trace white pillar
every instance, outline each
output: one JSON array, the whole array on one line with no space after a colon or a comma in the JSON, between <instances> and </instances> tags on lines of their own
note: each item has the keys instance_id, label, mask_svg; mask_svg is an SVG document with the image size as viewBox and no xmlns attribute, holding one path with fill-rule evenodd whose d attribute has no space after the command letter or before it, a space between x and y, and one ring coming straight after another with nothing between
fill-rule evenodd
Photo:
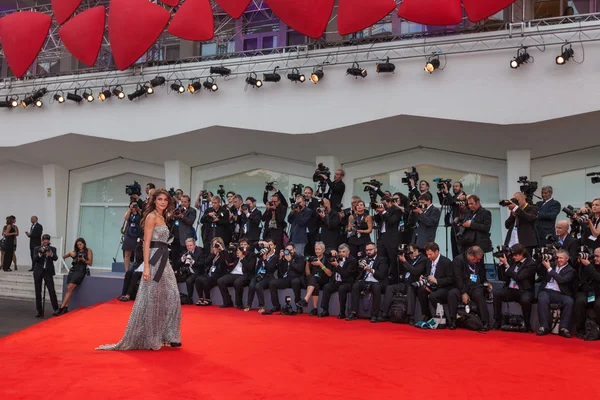
<instances>
[{"instance_id":1,"label":"white pillar","mask_svg":"<svg viewBox=\"0 0 600 400\"><path fill-rule=\"evenodd\" d=\"M170 160L164 162L165 168L165 184L168 191L169 188L182 189L184 193L190 196L194 201L194 196L190 193L191 187L191 167L190 167L178 160Z\"/></svg>"},{"instance_id":2,"label":"white pillar","mask_svg":"<svg viewBox=\"0 0 600 400\"><path fill-rule=\"evenodd\" d=\"M44 211L45 209L44 220L40 219L40 222L44 228L44 232L54 237L60 237L65 238L66 234L67 212L68 187L69 179L69 170L54 164L43 165L43 179L45 195L44 198Z\"/></svg>"}]
</instances>

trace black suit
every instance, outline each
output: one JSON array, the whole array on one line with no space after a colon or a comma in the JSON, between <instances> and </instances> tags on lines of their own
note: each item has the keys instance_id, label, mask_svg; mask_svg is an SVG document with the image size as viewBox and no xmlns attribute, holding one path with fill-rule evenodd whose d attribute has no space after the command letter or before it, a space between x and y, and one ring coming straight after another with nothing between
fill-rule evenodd
<instances>
[{"instance_id":1,"label":"black suit","mask_svg":"<svg viewBox=\"0 0 600 400\"><path fill-rule=\"evenodd\" d=\"M576 321L576 331L581 332L585 331L586 311L588 305L592 305L596 318L596 323L600 323L600 265L596 265L593 262L586 266L582 266L580 274L580 285L577 291L575 299L575 305L574 309ZM593 295L595 300L590 303L589 299Z\"/></svg>"},{"instance_id":2,"label":"black suit","mask_svg":"<svg viewBox=\"0 0 600 400\"><path fill-rule=\"evenodd\" d=\"M436 235L441 215L441 210L432 205L421 214L415 214L418 222L418 226L414 231L413 243L415 243L419 249L424 249L426 243L435 242Z\"/></svg>"},{"instance_id":3,"label":"black suit","mask_svg":"<svg viewBox=\"0 0 600 400\"><path fill-rule=\"evenodd\" d=\"M264 307L264 290L269 287L269 283L273 278L278 266L278 258L275 253L274 253L265 260L262 256L258 258L253 275L249 284L247 307L251 307L253 303L255 292L259 301L259 307Z\"/></svg>"},{"instance_id":4,"label":"black suit","mask_svg":"<svg viewBox=\"0 0 600 400\"><path fill-rule=\"evenodd\" d=\"M464 232L459 239L459 243L462 250L465 251L472 246L478 246L485 252L491 252L493 248L490 236L490 231L492 223L492 216L490 211L482 207L480 207L475 213L469 212L467 219L470 223L470 228L464 228Z\"/></svg>"},{"instance_id":5,"label":"black suit","mask_svg":"<svg viewBox=\"0 0 600 400\"><path fill-rule=\"evenodd\" d=\"M195 281L198 276L203 274L205 270L205 265L206 257L203 248L196 246L192 254L193 263L191 266L191 273L186 280L187 294L191 302L193 295ZM202 297L202 295L199 291L197 296ZM182 258L186 256L187 250L182 257Z\"/></svg>"},{"instance_id":6,"label":"black suit","mask_svg":"<svg viewBox=\"0 0 600 400\"><path fill-rule=\"evenodd\" d=\"M538 210L538 214L536 222L536 229L538 241L540 246L545 245L551 242L545 239L546 235L551 235L555 236L555 229L556 219L561 210L561 205L558 201L551 199L545 202L540 201L535 205Z\"/></svg>"},{"instance_id":7,"label":"black suit","mask_svg":"<svg viewBox=\"0 0 600 400\"><path fill-rule=\"evenodd\" d=\"M313 211L311 218L308 225L308 241L305 250L304 254L314 256L314 245L317 240L318 228L317 224L319 218L316 211L319 206L319 201L315 198L311 196L311 199L306 201L306 207Z\"/></svg>"},{"instance_id":8,"label":"black suit","mask_svg":"<svg viewBox=\"0 0 600 400\"><path fill-rule=\"evenodd\" d=\"M40 253L41 246L38 246L33 250L34 254L33 264L34 262L34 271L33 271L35 291L36 301L36 307L39 315L44 315L44 306L42 303L42 280L43 280L48 291L53 308L55 311L59 309L53 278L55 274L54 262L58 260L57 251L55 247L50 246L52 256Z\"/></svg>"},{"instance_id":9,"label":"black suit","mask_svg":"<svg viewBox=\"0 0 600 400\"><path fill-rule=\"evenodd\" d=\"M196 219L197 212L195 208L189 207L182 213L182 217L178 220L178 224L177 229L179 240L181 247L185 248L186 245L185 242L188 238L194 238L194 230L193 225Z\"/></svg>"},{"instance_id":10,"label":"black suit","mask_svg":"<svg viewBox=\"0 0 600 400\"><path fill-rule=\"evenodd\" d=\"M452 265L455 282L456 287L450 290L448 297L449 318L451 321L456 319L457 310L463 294L467 294L472 301L477 305L478 312L484 324L489 324L489 316L484 291L489 289L483 285L487 283L486 274L486 270L483 260L475 264L469 264L466 252L465 253L456 257L453 261Z\"/></svg>"},{"instance_id":11,"label":"black suit","mask_svg":"<svg viewBox=\"0 0 600 400\"><path fill-rule=\"evenodd\" d=\"M531 314L532 304L535 300L534 289L536 269L536 262L529 257L518 263L513 260L509 261L509 266L507 270L505 266L501 265L498 267L503 269L504 283L504 287L494 292L494 318L496 323L500 323L502 319L502 308L503 302L518 302L521 306L526 327L531 330ZM515 283L518 287L512 287ZM513 285L510 284L514 281Z\"/></svg>"},{"instance_id":12,"label":"black suit","mask_svg":"<svg viewBox=\"0 0 600 400\"><path fill-rule=\"evenodd\" d=\"M404 263L399 265L400 277L400 281L398 284L387 286L382 307L382 315L385 317L389 315L389 310L394 297L398 293L402 293L407 295L407 315L414 318L417 294L412 284L418 281L420 277L426 273L427 260L426 256L420 254L416 259L410 261L407 259Z\"/></svg>"},{"instance_id":13,"label":"black suit","mask_svg":"<svg viewBox=\"0 0 600 400\"><path fill-rule=\"evenodd\" d=\"M292 288L294 293L294 304L301 300L301 290L304 284L303 279L305 272L305 259L298 254L294 254L294 255L289 262L283 257L278 263L278 279L271 280L269 283L269 288L271 295L271 299L273 307L281 307L277 291L280 289Z\"/></svg>"},{"instance_id":14,"label":"black suit","mask_svg":"<svg viewBox=\"0 0 600 400\"><path fill-rule=\"evenodd\" d=\"M231 238L231 229L229 219L229 210L224 206L220 206L219 209L215 210L211 207L207 209L201 219L201 223L206 224L205 228L207 231L206 239L204 242L204 248L209 248L211 240L216 237L221 237L227 246ZM214 222L212 217L208 215L213 212L217 215L218 221Z\"/></svg>"},{"instance_id":15,"label":"black suit","mask_svg":"<svg viewBox=\"0 0 600 400\"><path fill-rule=\"evenodd\" d=\"M218 280L220 277L229 273L230 265L230 260L228 260L228 255L227 251L223 250L216 255L211 253L206 259L205 266L203 274L198 274L195 283L196 288L199 298L202 299L211 300L211 296L210 292L213 287L217 286Z\"/></svg>"},{"instance_id":16,"label":"black suit","mask_svg":"<svg viewBox=\"0 0 600 400\"><path fill-rule=\"evenodd\" d=\"M34 261L34 249L39 246L41 246L41 237L43 233L43 226L38 223L36 223L31 226L29 238L30 240L30 255L32 262L32 269L34 265L33 259Z\"/></svg>"},{"instance_id":17,"label":"black suit","mask_svg":"<svg viewBox=\"0 0 600 400\"><path fill-rule=\"evenodd\" d=\"M573 311L574 302L573 295L573 282L575 278L575 270L568 264L563 267L559 273L556 272L557 267L554 267L548 271L542 265L538 274L542 275L543 279L538 294L538 317L540 325L548 331L550 328L550 313L549 304L559 304L561 312L560 329L564 328L569 329L571 316ZM559 291L548 289L547 286L552 281L558 282Z\"/></svg>"},{"instance_id":18,"label":"black suit","mask_svg":"<svg viewBox=\"0 0 600 400\"><path fill-rule=\"evenodd\" d=\"M260 240L260 234L261 230L260 226L262 218L262 212L255 207L248 215L242 213L241 223L242 233L241 237L247 239L252 245Z\"/></svg>"},{"instance_id":19,"label":"black suit","mask_svg":"<svg viewBox=\"0 0 600 400\"><path fill-rule=\"evenodd\" d=\"M284 231L286 226L285 219L287 212L287 202L281 192L277 191L275 194L279 199L280 203L275 210L269 210L268 208L262 216L264 222L263 239L272 239L277 247L277 251L283 249L283 239ZM263 200L266 205L268 202L268 192L264 191Z\"/></svg>"},{"instance_id":20,"label":"black suit","mask_svg":"<svg viewBox=\"0 0 600 400\"><path fill-rule=\"evenodd\" d=\"M533 248L538 245L537 236L535 229L535 222L537 218L538 212L537 208L535 206L527 204L523 209L520 207L515 209L515 215L511 212L505 223L505 227L507 230L507 234L504 244L508 246L510 242L513 229L517 227L518 243L528 248L530 255Z\"/></svg>"},{"instance_id":21,"label":"black suit","mask_svg":"<svg viewBox=\"0 0 600 400\"><path fill-rule=\"evenodd\" d=\"M335 181L333 182L329 179L327 179L327 183L329 187L329 191L325 197L330 200L331 208L333 210L339 210L345 191L345 183L342 181Z\"/></svg>"},{"instance_id":22,"label":"black suit","mask_svg":"<svg viewBox=\"0 0 600 400\"><path fill-rule=\"evenodd\" d=\"M250 254L247 256L240 260L236 258L232 264L234 269L240 261L241 263L242 274L237 273L233 274L233 269L229 274L225 275L218 279L217 284L221 293L223 301L223 305L232 306L233 302L229 293L228 287L234 287L235 297L235 305L239 308L243 307L243 293L244 287L249 285L251 279L254 273L256 264L256 254Z\"/></svg>"},{"instance_id":23,"label":"black suit","mask_svg":"<svg viewBox=\"0 0 600 400\"><path fill-rule=\"evenodd\" d=\"M320 231L319 236L319 240L323 242L328 250L331 249L337 249L340 234L341 224L339 215L338 211L333 210L327 214L322 218L318 215L317 226ZM307 253L305 250L305 254Z\"/></svg>"},{"instance_id":24,"label":"black suit","mask_svg":"<svg viewBox=\"0 0 600 400\"><path fill-rule=\"evenodd\" d=\"M421 307L421 311L426 321L432 318L429 303L435 308L437 304L447 304L449 291L454 287L454 280L452 264L451 260L439 254L439 259L436 266L435 272L433 275L437 281L437 289L429 292L426 286L420 287L417 290L417 295ZM424 277L426 278L431 275L432 269L432 263L428 258Z\"/></svg>"},{"instance_id":25,"label":"black suit","mask_svg":"<svg viewBox=\"0 0 600 400\"><path fill-rule=\"evenodd\" d=\"M570 259L572 265L576 265L578 258L578 247L580 244L580 240L576 239L568 233L563 240L563 242L560 248L565 250L569 253ZM560 241L561 239L557 237L557 241Z\"/></svg>"},{"instance_id":26,"label":"black suit","mask_svg":"<svg viewBox=\"0 0 600 400\"><path fill-rule=\"evenodd\" d=\"M363 269L360 273L359 280L353 284L352 288L351 303L351 311L356 314L358 313L358 309L361 291L369 287L373 298L373 301L371 313L372 318L378 316L381 303L382 292L383 294L387 285L389 273L388 260L378 254L373 262L372 268L375 270L373 276L377 282L368 281L366 280L370 274Z\"/></svg>"},{"instance_id":27,"label":"black suit","mask_svg":"<svg viewBox=\"0 0 600 400\"><path fill-rule=\"evenodd\" d=\"M341 316L346 314L347 295L351 292L352 288L357 276L358 270L358 260L351 255L341 263L343 265L332 266L334 273L331 278L331 282L324 285L323 290L323 296L321 302L321 308L328 313L331 294L338 292L339 294L340 312Z\"/></svg>"},{"instance_id":28,"label":"black suit","mask_svg":"<svg viewBox=\"0 0 600 400\"><path fill-rule=\"evenodd\" d=\"M378 253L379 255L387 258L389 265L389 273L390 283L394 284L399 281L398 272L398 266L397 253L399 241L399 222L403 219L402 211L394 205L382 213L378 213L374 216L374 220L380 228L380 234L377 245L378 245Z\"/></svg>"}]
</instances>

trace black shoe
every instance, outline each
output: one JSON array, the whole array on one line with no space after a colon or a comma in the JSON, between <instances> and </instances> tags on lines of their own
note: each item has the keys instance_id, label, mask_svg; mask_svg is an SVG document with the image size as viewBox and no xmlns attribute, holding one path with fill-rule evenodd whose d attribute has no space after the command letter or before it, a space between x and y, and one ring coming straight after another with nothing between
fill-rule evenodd
<instances>
[{"instance_id":1,"label":"black shoe","mask_svg":"<svg viewBox=\"0 0 600 400\"><path fill-rule=\"evenodd\" d=\"M230 308L234 306L231 304L223 304L218 307L220 308Z\"/></svg>"},{"instance_id":2,"label":"black shoe","mask_svg":"<svg viewBox=\"0 0 600 400\"><path fill-rule=\"evenodd\" d=\"M182 345L182 343L180 342L170 342L170 347L177 348L181 347Z\"/></svg>"},{"instance_id":3,"label":"black shoe","mask_svg":"<svg viewBox=\"0 0 600 400\"><path fill-rule=\"evenodd\" d=\"M297 315L303 314L303 308L301 307L297 307L296 314L297 312Z\"/></svg>"},{"instance_id":4,"label":"black shoe","mask_svg":"<svg viewBox=\"0 0 600 400\"><path fill-rule=\"evenodd\" d=\"M311 316L318 316L318 310L315 308L313 308L309 314Z\"/></svg>"},{"instance_id":5,"label":"black shoe","mask_svg":"<svg viewBox=\"0 0 600 400\"><path fill-rule=\"evenodd\" d=\"M500 321L496 321L496 323L495 321L492 327L493 330L496 331L501 329L501 323Z\"/></svg>"},{"instance_id":6,"label":"black shoe","mask_svg":"<svg viewBox=\"0 0 600 400\"><path fill-rule=\"evenodd\" d=\"M479 331L482 332L488 332L490 331L490 327L488 323L485 323Z\"/></svg>"},{"instance_id":7,"label":"black shoe","mask_svg":"<svg viewBox=\"0 0 600 400\"><path fill-rule=\"evenodd\" d=\"M580 339L583 339L585 335L585 332L583 331L577 330L576 333L576 337Z\"/></svg>"},{"instance_id":8,"label":"black shoe","mask_svg":"<svg viewBox=\"0 0 600 400\"><path fill-rule=\"evenodd\" d=\"M448 329L452 330L456 330L456 322L454 320L450 320L452 321L449 321L448 325Z\"/></svg>"},{"instance_id":9,"label":"black shoe","mask_svg":"<svg viewBox=\"0 0 600 400\"><path fill-rule=\"evenodd\" d=\"M324 310L325 311L322 311L319 315L320 318L327 317L330 315L328 311Z\"/></svg>"},{"instance_id":10,"label":"black shoe","mask_svg":"<svg viewBox=\"0 0 600 400\"><path fill-rule=\"evenodd\" d=\"M59 309L55 311L52 315L55 316L59 316L63 314L63 308L59 308Z\"/></svg>"},{"instance_id":11,"label":"black shoe","mask_svg":"<svg viewBox=\"0 0 600 400\"><path fill-rule=\"evenodd\" d=\"M411 316L410 316L408 321L408 325L410 326L414 326L416 322L415 319Z\"/></svg>"},{"instance_id":12,"label":"black shoe","mask_svg":"<svg viewBox=\"0 0 600 400\"><path fill-rule=\"evenodd\" d=\"M353 313L350 314L346 319L346 321L353 321L358 319L357 314L353 312Z\"/></svg>"},{"instance_id":13,"label":"black shoe","mask_svg":"<svg viewBox=\"0 0 600 400\"><path fill-rule=\"evenodd\" d=\"M372 316L370 320L371 323L377 323L378 321L378 317L374 316Z\"/></svg>"},{"instance_id":14,"label":"black shoe","mask_svg":"<svg viewBox=\"0 0 600 400\"><path fill-rule=\"evenodd\" d=\"M564 328L561 328L559 332L559 336L561 336L565 338L571 338L572 336L568 329Z\"/></svg>"},{"instance_id":15,"label":"black shoe","mask_svg":"<svg viewBox=\"0 0 600 400\"><path fill-rule=\"evenodd\" d=\"M281 311L281 307L279 306L275 306L271 308L270 311L272 313L280 312Z\"/></svg>"},{"instance_id":16,"label":"black shoe","mask_svg":"<svg viewBox=\"0 0 600 400\"><path fill-rule=\"evenodd\" d=\"M38 313L35 317L35 318L42 319L44 318L44 314Z\"/></svg>"},{"instance_id":17,"label":"black shoe","mask_svg":"<svg viewBox=\"0 0 600 400\"><path fill-rule=\"evenodd\" d=\"M307 307L308 305L307 301L304 299L301 300L296 303L297 308L298 307Z\"/></svg>"},{"instance_id":18,"label":"black shoe","mask_svg":"<svg viewBox=\"0 0 600 400\"><path fill-rule=\"evenodd\" d=\"M34 269L32 268L27 271L30 272L34 271Z\"/></svg>"},{"instance_id":19,"label":"black shoe","mask_svg":"<svg viewBox=\"0 0 600 400\"><path fill-rule=\"evenodd\" d=\"M544 336L549 334L550 332L550 331L543 327L539 327L536 333L537 336Z\"/></svg>"},{"instance_id":20,"label":"black shoe","mask_svg":"<svg viewBox=\"0 0 600 400\"><path fill-rule=\"evenodd\" d=\"M244 306L242 305L238 305L236 306L237 310L243 310L244 308Z\"/></svg>"},{"instance_id":21,"label":"black shoe","mask_svg":"<svg viewBox=\"0 0 600 400\"><path fill-rule=\"evenodd\" d=\"M346 317L345 313L341 313L339 314L338 314L337 318L340 319L345 319Z\"/></svg>"},{"instance_id":22,"label":"black shoe","mask_svg":"<svg viewBox=\"0 0 600 400\"><path fill-rule=\"evenodd\" d=\"M390 320L389 317L389 316L384 315L382 316L381 316L377 318L377 322L388 322Z\"/></svg>"}]
</instances>

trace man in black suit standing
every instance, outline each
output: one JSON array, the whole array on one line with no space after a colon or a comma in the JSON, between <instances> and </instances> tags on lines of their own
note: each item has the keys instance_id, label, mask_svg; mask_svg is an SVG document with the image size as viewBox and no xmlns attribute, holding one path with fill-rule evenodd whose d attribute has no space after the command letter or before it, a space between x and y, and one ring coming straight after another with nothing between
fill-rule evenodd
<instances>
[{"instance_id":1,"label":"man in black suit standing","mask_svg":"<svg viewBox=\"0 0 600 400\"><path fill-rule=\"evenodd\" d=\"M413 241L419 249L423 249L426 245L426 244L435 242L436 234L441 215L441 211L432 204L432 197L428 192L419 196L419 207L411 211L417 216L417 221L418 225L414 232Z\"/></svg>"},{"instance_id":2,"label":"man in black suit standing","mask_svg":"<svg viewBox=\"0 0 600 400\"><path fill-rule=\"evenodd\" d=\"M287 213L288 203L282 193L273 186L274 193L268 198L268 192L265 190L263 197L266 209L262 217L264 223L263 240L272 239L276 246L278 251L283 249L283 238L286 225L285 218Z\"/></svg>"},{"instance_id":3,"label":"man in black suit standing","mask_svg":"<svg viewBox=\"0 0 600 400\"><path fill-rule=\"evenodd\" d=\"M296 196L296 203L292 205L292 209L288 217L288 222L291 226L290 233L290 239L296 247L295 252L303 257L305 247L308 241L308 225L313 213L310 209L306 207L305 198L301 195Z\"/></svg>"},{"instance_id":4,"label":"man in black suit standing","mask_svg":"<svg viewBox=\"0 0 600 400\"><path fill-rule=\"evenodd\" d=\"M314 244L316 243L319 229L318 228L318 220L317 209L320 205L319 200L313 197L314 192L310 186L306 186L303 191L304 196L306 203L306 207L312 211L313 213L308 225L308 242L305 248L305 254L313 256L314 254ZM323 241L322 239L319 240Z\"/></svg>"},{"instance_id":5,"label":"man in black suit standing","mask_svg":"<svg viewBox=\"0 0 600 400\"><path fill-rule=\"evenodd\" d=\"M207 209L201 219L201 223L207 223L207 236L204 242L204 248L210 248L210 243L214 237L221 237L227 246L230 240L231 231L230 226L229 210L224 206L221 205L221 199L218 195L211 198L211 207Z\"/></svg>"},{"instance_id":6,"label":"man in black suit standing","mask_svg":"<svg viewBox=\"0 0 600 400\"><path fill-rule=\"evenodd\" d=\"M579 241L569 234L569 222L566 220L561 220L556 223L555 231L556 229L556 240L557 244L560 244L560 248L565 249L569 253L570 257L571 265L576 265L577 260Z\"/></svg>"},{"instance_id":7,"label":"man in black suit standing","mask_svg":"<svg viewBox=\"0 0 600 400\"><path fill-rule=\"evenodd\" d=\"M517 192L507 205L510 211L510 215L505 222L505 226L507 233L504 244L510 247L518 243L524 246L528 249L529 254L533 254L533 249L538 245L535 227L538 211L535 206L528 204L525 194Z\"/></svg>"},{"instance_id":8,"label":"man in black suit standing","mask_svg":"<svg viewBox=\"0 0 600 400\"><path fill-rule=\"evenodd\" d=\"M536 229L539 245L542 246L551 243L545 236L550 235L555 236L555 227L556 219L561 210L561 204L552 198L553 190L552 186L543 186L541 192L542 200L535 205L538 210L538 214L536 222Z\"/></svg>"},{"instance_id":9,"label":"man in black suit standing","mask_svg":"<svg viewBox=\"0 0 600 400\"><path fill-rule=\"evenodd\" d=\"M493 251L492 243L490 237L490 231L492 223L492 216L490 211L481 206L480 199L477 195L469 195L467 198L470 213L461 224L457 233L459 244L461 249L465 250L472 246L479 246L485 253Z\"/></svg>"},{"instance_id":10,"label":"man in black suit standing","mask_svg":"<svg viewBox=\"0 0 600 400\"><path fill-rule=\"evenodd\" d=\"M334 172L334 178L333 182L325 175L321 175L326 181L329 187L329 190L326 196L330 201L332 210L339 210L345 191L345 184L343 181L345 174L344 170L339 169Z\"/></svg>"},{"instance_id":11,"label":"man in black suit standing","mask_svg":"<svg viewBox=\"0 0 600 400\"><path fill-rule=\"evenodd\" d=\"M176 210L175 219L176 217L175 223L177 228L176 232L179 240L180 247L178 255L184 253L186 250L186 240L195 236L193 225L196 219L197 212L195 208L190 207L191 200L188 195L183 195L181 198L181 206Z\"/></svg>"},{"instance_id":12,"label":"man in black suit standing","mask_svg":"<svg viewBox=\"0 0 600 400\"><path fill-rule=\"evenodd\" d=\"M380 229L380 235L378 241L378 251L379 255L387 258L389 265L390 284L396 284L399 280L397 252L399 241L399 223L404 215L399 207L394 203L391 197L387 196L383 196L376 210L374 218Z\"/></svg>"},{"instance_id":13,"label":"man in black suit standing","mask_svg":"<svg viewBox=\"0 0 600 400\"><path fill-rule=\"evenodd\" d=\"M256 243L260 240L260 234L261 230L260 226L262 218L262 212L256 208L256 199L252 197L246 197L246 204L241 207L242 214L241 219L242 234L241 237L247 239L252 249Z\"/></svg>"},{"instance_id":14,"label":"man in black suit standing","mask_svg":"<svg viewBox=\"0 0 600 400\"><path fill-rule=\"evenodd\" d=\"M428 243L425 247L425 253L428 259L426 270L424 277L425 284L417 288L417 293L424 321L428 321L432 318L430 304L435 308L438 304L447 304L449 291L454 287L454 278L451 260L441 255L439 251L439 246L435 243Z\"/></svg>"},{"instance_id":15,"label":"man in black suit standing","mask_svg":"<svg viewBox=\"0 0 600 400\"><path fill-rule=\"evenodd\" d=\"M30 254L32 262L32 266L29 272L34 271L34 255L35 257L34 249L41 245L41 239L43 232L43 226L38 223L38 216L32 216L31 221L32 225L30 229L26 234L30 239Z\"/></svg>"},{"instance_id":16,"label":"man in black suit standing","mask_svg":"<svg viewBox=\"0 0 600 400\"><path fill-rule=\"evenodd\" d=\"M44 318L44 307L46 305L42 303L42 280L48 291L53 309L56 311L59 309L53 278L55 274L54 263L58 258L56 247L50 246L50 235L44 234L41 238L41 245L34 248L34 273L33 271L37 313L36 318Z\"/></svg>"}]
</instances>

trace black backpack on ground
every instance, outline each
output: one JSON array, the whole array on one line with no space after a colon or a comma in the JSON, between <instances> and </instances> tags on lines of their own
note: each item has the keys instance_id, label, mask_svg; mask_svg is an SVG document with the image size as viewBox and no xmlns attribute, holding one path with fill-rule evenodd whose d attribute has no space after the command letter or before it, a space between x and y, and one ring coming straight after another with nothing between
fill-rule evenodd
<instances>
[{"instance_id":1,"label":"black backpack on ground","mask_svg":"<svg viewBox=\"0 0 600 400\"><path fill-rule=\"evenodd\" d=\"M389 312L389 318L391 322L396 323L408 323L407 304L407 296L400 293L396 293L392 301Z\"/></svg>"},{"instance_id":2,"label":"black backpack on ground","mask_svg":"<svg viewBox=\"0 0 600 400\"><path fill-rule=\"evenodd\" d=\"M595 320L589 319L588 319L585 324L585 329L584 340L587 341L595 341L600 339L600 329L598 325Z\"/></svg>"}]
</instances>

